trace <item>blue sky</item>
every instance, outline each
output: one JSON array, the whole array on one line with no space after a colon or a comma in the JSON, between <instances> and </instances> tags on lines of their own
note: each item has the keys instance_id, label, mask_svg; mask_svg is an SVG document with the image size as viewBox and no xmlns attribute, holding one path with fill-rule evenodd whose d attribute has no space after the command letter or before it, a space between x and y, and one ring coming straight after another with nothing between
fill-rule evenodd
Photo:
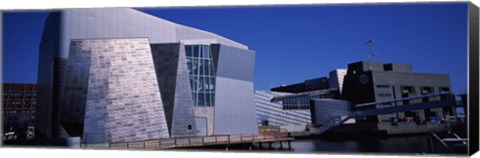
<instances>
[{"instance_id":1,"label":"blue sky","mask_svg":"<svg viewBox=\"0 0 480 158\"><path fill-rule=\"evenodd\" d=\"M425 3L423 4L398 4L326 5L259 7L222 7L142 9L139 10L174 22L215 33L246 45L256 52L256 61L254 79L255 89L267 90L275 86L300 82L309 79L328 75L329 71L338 68L346 68L348 63L364 60L369 60L365 57L371 50L363 44L368 40L372 38L374 47L378 55L374 60L379 62L413 64L414 72L449 74L454 92L466 92L467 78L467 3ZM36 83L38 56L38 47L44 20L47 16L47 12L30 12L26 13L5 13L3 21L3 82L19 82Z\"/></svg>"}]
</instances>

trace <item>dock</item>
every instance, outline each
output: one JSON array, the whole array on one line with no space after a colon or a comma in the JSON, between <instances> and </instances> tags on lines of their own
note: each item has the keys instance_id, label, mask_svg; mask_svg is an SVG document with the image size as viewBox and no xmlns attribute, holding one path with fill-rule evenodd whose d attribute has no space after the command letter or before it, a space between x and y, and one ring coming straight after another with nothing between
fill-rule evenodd
<instances>
[{"instance_id":1,"label":"dock","mask_svg":"<svg viewBox=\"0 0 480 158\"><path fill-rule=\"evenodd\" d=\"M280 143L281 149L286 142L286 147L291 148L291 143L294 139L293 137L289 137L288 133L274 133L276 134L248 135L218 135L206 136L184 137L180 137L160 139L146 140L142 141L124 142L112 142L101 144L81 144L82 148L90 148L113 149L154 150L172 149L183 148L194 148L198 147L203 148L208 148L209 146L213 146L224 145L228 149L229 145L240 144L252 144L250 145L258 144L261 148L263 144L268 144L269 148L271 148L273 143Z\"/></svg>"}]
</instances>

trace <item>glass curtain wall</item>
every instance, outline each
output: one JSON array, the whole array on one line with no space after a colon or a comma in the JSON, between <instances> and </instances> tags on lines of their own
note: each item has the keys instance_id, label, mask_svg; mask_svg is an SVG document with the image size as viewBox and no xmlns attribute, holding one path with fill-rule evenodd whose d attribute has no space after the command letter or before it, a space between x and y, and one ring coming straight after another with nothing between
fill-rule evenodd
<instances>
[{"instance_id":1,"label":"glass curtain wall","mask_svg":"<svg viewBox=\"0 0 480 158\"><path fill-rule=\"evenodd\" d=\"M282 99L283 109L286 110L305 110L310 109L310 100L312 99L329 98L333 98L334 96L334 94L330 93L325 93L323 94L319 94L302 96L294 97L290 98Z\"/></svg>"},{"instance_id":2,"label":"glass curtain wall","mask_svg":"<svg viewBox=\"0 0 480 158\"><path fill-rule=\"evenodd\" d=\"M213 65L212 56L210 50L210 45L186 45L185 48L186 55L188 68L189 77L192 93L194 104L194 106L210 107L214 107L215 89L215 73Z\"/></svg>"}]
</instances>

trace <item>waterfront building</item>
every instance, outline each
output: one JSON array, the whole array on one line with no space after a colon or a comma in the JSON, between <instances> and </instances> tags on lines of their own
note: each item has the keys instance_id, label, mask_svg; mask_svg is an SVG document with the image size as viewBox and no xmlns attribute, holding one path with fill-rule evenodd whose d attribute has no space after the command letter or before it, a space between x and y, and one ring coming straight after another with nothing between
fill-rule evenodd
<instances>
[{"instance_id":1,"label":"waterfront building","mask_svg":"<svg viewBox=\"0 0 480 158\"><path fill-rule=\"evenodd\" d=\"M251 134L258 134L255 116L253 81L253 69L255 53L244 45L213 33L174 23L133 9L123 8L114 8L110 9L69 9L50 13L46 21L40 45L38 84L39 95L36 122L39 133L48 138L80 136L85 143L99 143L125 141L135 141L173 137L212 135Z\"/></svg>"},{"instance_id":2,"label":"waterfront building","mask_svg":"<svg viewBox=\"0 0 480 158\"><path fill-rule=\"evenodd\" d=\"M359 114L363 115L362 111L368 110L381 109L433 102L446 99L451 92L449 76L442 74L414 73L412 69L412 65L406 64L387 64L376 62L357 62L348 64L348 69L338 69L330 72L328 77L322 77L305 81L300 83L293 84L272 88L271 90L277 93L270 100L270 104L278 106L282 106L283 111L297 111L310 112L310 122L302 124L306 126L311 124L317 127L322 126L331 122L336 119L344 118L342 129L356 129L360 128L367 131L385 131L390 134L413 133L435 131L444 129L446 121L454 123L458 117L456 113L454 104L446 106L442 105L434 108L419 108L390 113L378 110L378 114L359 117L353 116ZM268 107L264 98L261 102L257 100L257 108L258 122L274 120L271 117L281 116L279 112L261 111L262 107ZM428 96L431 95L438 95L436 96L419 98L417 99L407 99L400 101L384 102L388 101L423 96ZM329 125L328 129L337 125ZM261 98L258 92L256 98ZM368 106L357 106L364 104ZM270 105L270 108L276 107Z\"/></svg>"},{"instance_id":3,"label":"waterfront building","mask_svg":"<svg viewBox=\"0 0 480 158\"><path fill-rule=\"evenodd\" d=\"M449 76L444 74L419 73L413 72L411 64L386 64L378 62L366 62L365 61L348 64L348 70L344 80L342 99L351 101L354 105L364 103L385 101L398 99L437 94L451 94L451 89ZM357 119L357 122L374 124L378 130L385 130L389 133L407 133L424 132L439 129L444 129L440 122L451 121L455 121L456 115L453 103L451 106L447 106L414 110L410 110L402 112L369 116L363 118ZM399 102L390 102L378 104L371 104L370 106L352 107L353 111L375 109L402 106L428 102L445 99L443 96L406 100Z\"/></svg>"},{"instance_id":4,"label":"waterfront building","mask_svg":"<svg viewBox=\"0 0 480 158\"><path fill-rule=\"evenodd\" d=\"M10 83L3 83L3 97L2 118L3 130L4 132L13 131L18 131L25 132L29 126L34 126L35 116L35 108L37 100L37 88L36 84Z\"/></svg>"},{"instance_id":5,"label":"waterfront building","mask_svg":"<svg viewBox=\"0 0 480 158\"><path fill-rule=\"evenodd\" d=\"M337 69L330 72L328 77L323 77L307 80L303 82L272 88L271 92L256 90L255 95L257 118L258 126L277 126L290 132L305 131L312 122L312 119L310 109L310 99L331 98L339 98L341 89L343 83L343 79L346 69Z\"/></svg>"},{"instance_id":6,"label":"waterfront building","mask_svg":"<svg viewBox=\"0 0 480 158\"><path fill-rule=\"evenodd\" d=\"M284 129L290 132L295 131L304 131L307 125L311 123L310 111L303 109L287 110L283 108L283 104L280 102L274 102L270 101L277 96L285 95L285 93L271 92L267 91L255 90L255 99L257 119L258 126L276 126L282 129Z\"/></svg>"},{"instance_id":7,"label":"waterfront building","mask_svg":"<svg viewBox=\"0 0 480 158\"><path fill-rule=\"evenodd\" d=\"M283 105L283 109L288 110L292 110L301 109L306 110L310 109L310 100L313 99L330 98L334 98L338 99L341 95L341 90L343 87L343 80L346 69L337 69L330 72L328 77L323 77L307 80L303 82L287 85L283 85L279 87L272 88L271 91L284 93L288 93L287 94L274 97L271 102L279 102Z\"/></svg>"}]
</instances>

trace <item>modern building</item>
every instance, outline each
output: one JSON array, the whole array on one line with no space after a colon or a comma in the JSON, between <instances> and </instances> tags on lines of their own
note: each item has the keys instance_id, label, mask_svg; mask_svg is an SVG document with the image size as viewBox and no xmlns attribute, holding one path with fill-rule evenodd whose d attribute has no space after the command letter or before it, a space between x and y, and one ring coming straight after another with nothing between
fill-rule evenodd
<instances>
[{"instance_id":1,"label":"modern building","mask_svg":"<svg viewBox=\"0 0 480 158\"><path fill-rule=\"evenodd\" d=\"M330 79L328 80L330 81L329 86L331 88L337 88L339 92L340 96L342 93L344 78L347 72L347 69L338 69L331 71L329 74Z\"/></svg>"},{"instance_id":2,"label":"modern building","mask_svg":"<svg viewBox=\"0 0 480 158\"><path fill-rule=\"evenodd\" d=\"M310 108L310 100L313 99L330 98L334 98L338 99L341 95L341 89L343 86L343 79L346 69L337 69L330 72L328 77L323 77L307 80L303 82L287 85L283 85L279 87L272 88L271 91L284 93L288 93L288 95L275 96L272 100L272 102L280 102L283 104L283 108L286 110L302 109L307 110Z\"/></svg>"},{"instance_id":3,"label":"modern building","mask_svg":"<svg viewBox=\"0 0 480 158\"><path fill-rule=\"evenodd\" d=\"M450 94L451 92L449 76L444 74L417 73L412 71L412 65L408 64L386 64L378 62L361 62L348 64L348 70L344 80L342 98L350 101L354 104L358 104L384 101L421 96L439 94ZM454 105L441 107L421 109L394 113L369 116L357 120L357 122L368 123L372 123L376 125L379 130L385 130L391 133L400 132L409 133L408 130L402 131L394 129L407 129L407 125L412 131L426 127L436 127L438 123L428 124L441 120L445 121L456 117ZM400 102L389 102L378 104L371 104L371 106L362 106L352 107L352 110L366 110L393 107L397 107L405 105L411 105L419 103L425 103L444 99L442 95L435 97L404 100ZM392 125L392 121L397 122L393 120L402 120L400 124ZM403 123L403 121L410 122L417 122L413 127L411 123ZM405 128L399 127L405 124Z\"/></svg>"},{"instance_id":4,"label":"modern building","mask_svg":"<svg viewBox=\"0 0 480 158\"><path fill-rule=\"evenodd\" d=\"M257 118L258 126L277 126L290 132L305 131L307 126L312 123L312 119L310 109L310 99L331 98L336 98L340 97L340 89L343 83L343 79L346 69L337 69L329 73L329 77L323 77L307 80L303 82L272 88L271 92L255 90L255 95Z\"/></svg>"},{"instance_id":5,"label":"modern building","mask_svg":"<svg viewBox=\"0 0 480 158\"><path fill-rule=\"evenodd\" d=\"M377 62L357 62L348 65L348 71L345 77L344 90L344 98L350 100L356 104L404 98L415 96L439 93L451 93L449 75L439 74L413 73L411 64L385 64ZM424 120L433 113L437 116L444 117L444 112L451 114L451 110L447 109L433 109L430 111L417 111L407 112L399 115L403 116L420 117L420 119ZM396 113L389 115L382 115L367 118L367 120L379 121L388 120L392 117L397 117ZM411 104L414 102L403 102L402 105ZM416 102L422 102L428 100L419 100ZM370 108L379 108L377 107L367 107Z\"/></svg>"},{"instance_id":6,"label":"modern building","mask_svg":"<svg viewBox=\"0 0 480 158\"><path fill-rule=\"evenodd\" d=\"M290 132L295 131L304 131L307 125L311 123L310 111L305 109L287 110L283 108L283 104L280 102L272 102L271 100L275 97L282 96L280 95L285 95L284 93L272 92L265 91L255 90L255 97L257 120L258 126L277 126Z\"/></svg>"},{"instance_id":7,"label":"modern building","mask_svg":"<svg viewBox=\"0 0 480 158\"><path fill-rule=\"evenodd\" d=\"M378 62L357 62L348 64L348 69L338 69L330 72L328 77L322 77L309 80L299 83L272 88L273 93L268 97L263 93L256 92L258 122L274 122L283 116L284 124L299 124L291 121L304 117L297 115L292 115L293 117L284 117L287 111L304 112L310 112L309 116L311 121L303 124L318 127L325 127L319 130L324 132L332 127L337 126L339 121L343 124L342 129L372 131L384 131L390 134L414 133L440 130L444 129L445 122L455 122L458 118L455 108L455 103L451 104L447 97L451 96L449 76L442 74L414 73L410 64L386 64ZM270 110L275 107L279 108L281 104L282 110ZM404 106L420 106L412 108L400 108ZM422 108L424 107L432 106L432 108ZM266 98L271 98L268 103ZM438 103L442 100L446 102ZM417 97L417 99L409 99Z\"/></svg>"},{"instance_id":8,"label":"modern building","mask_svg":"<svg viewBox=\"0 0 480 158\"><path fill-rule=\"evenodd\" d=\"M35 116L35 109L37 97L37 88L36 84L31 84L9 83L3 83L3 106L2 111L3 123L3 131L6 132L11 130L14 131L21 131L25 132L29 126L34 126Z\"/></svg>"},{"instance_id":9,"label":"modern building","mask_svg":"<svg viewBox=\"0 0 480 158\"><path fill-rule=\"evenodd\" d=\"M133 9L121 8L113 9L68 9L50 14L47 18L40 46L38 85L39 96L36 122L39 133L46 137L60 137L81 136L85 143L98 143L124 141L133 141L174 137L210 135L258 134L255 116L253 81L253 73L255 53L246 46L216 34L174 23Z\"/></svg>"}]
</instances>

